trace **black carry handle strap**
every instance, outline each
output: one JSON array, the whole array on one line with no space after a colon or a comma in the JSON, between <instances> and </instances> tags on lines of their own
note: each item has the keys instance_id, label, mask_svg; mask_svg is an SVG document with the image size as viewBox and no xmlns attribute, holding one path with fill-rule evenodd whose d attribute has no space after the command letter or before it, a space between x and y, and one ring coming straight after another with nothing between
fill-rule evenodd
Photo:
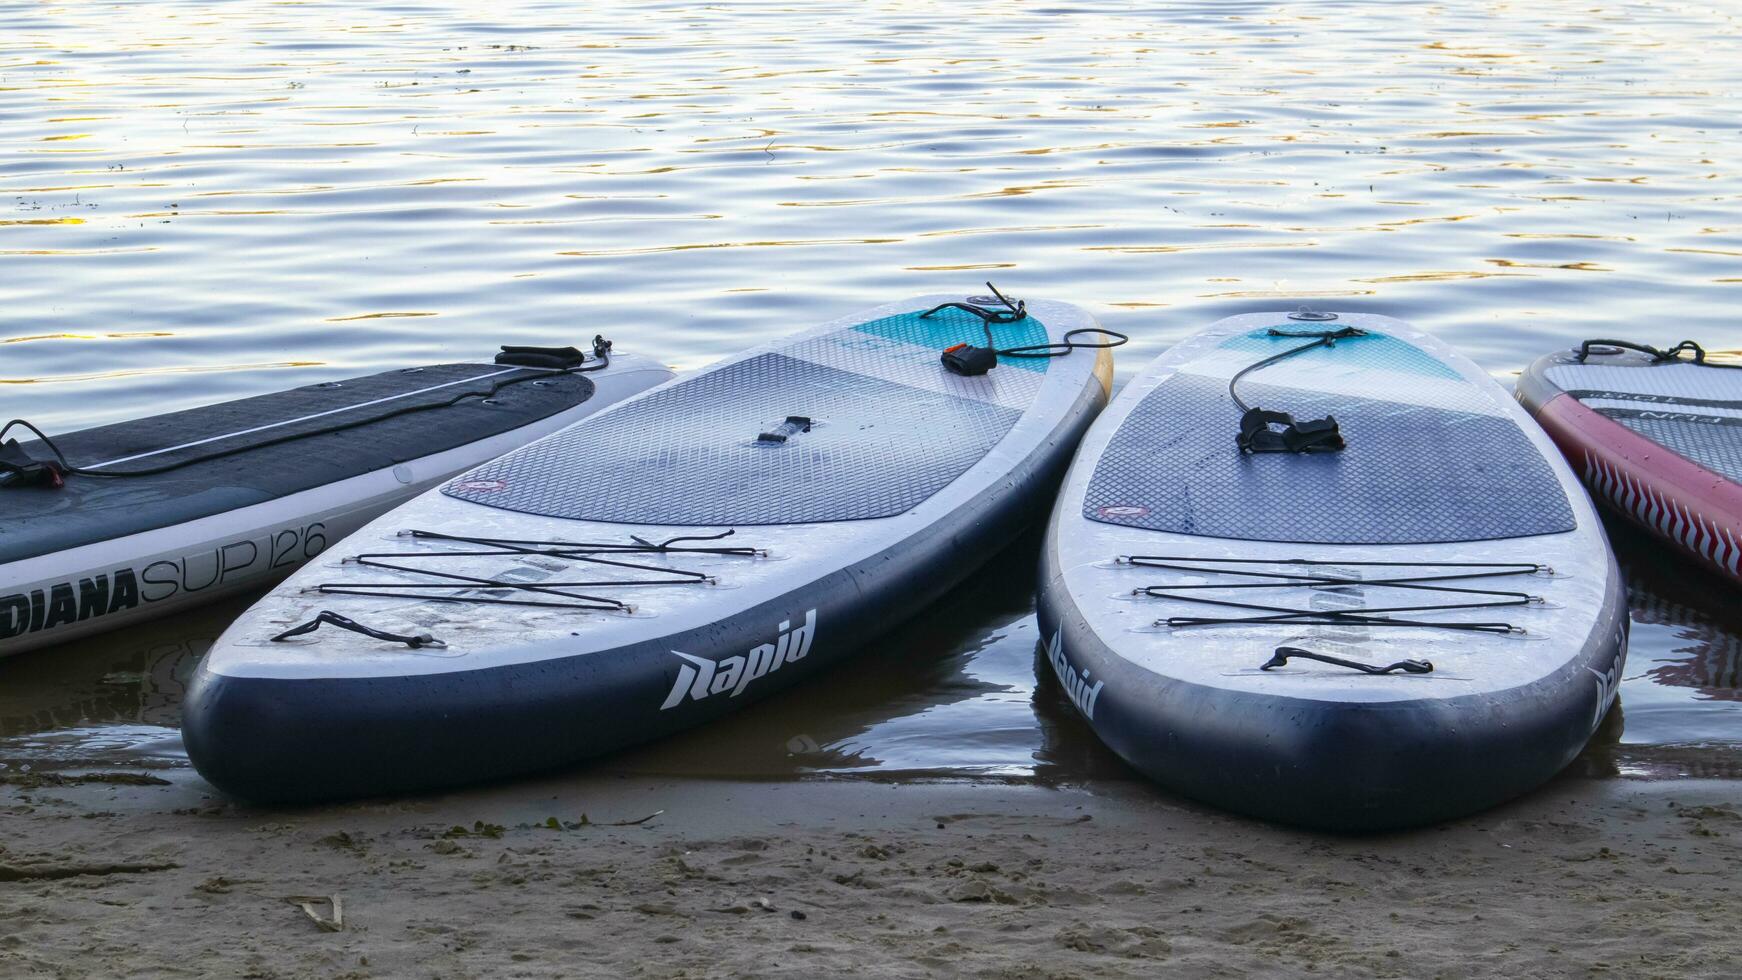
<instances>
[{"instance_id":1,"label":"black carry handle strap","mask_svg":"<svg viewBox=\"0 0 1742 980\"><path fill-rule=\"evenodd\" d=\"M403 643L413 649L430 648L446 648L446 643L426 633L413 635L397 634L369 627L329 610L323 610L311 620L271 637L271 642L280 642L298 636L312 633L323 624L331 625L376 639L391 642Z\"/></svg>"},{"instance_id":2,"label":"black carry handle strap","mask_svg":"<svg viewBox=\"0 0 1742 980\"><path fill-rule=\"evenodd\" d=\"M568 373L587 373L608 368L613 343L597 334L592 343L592 366L585 366L588 356L574 346L556 347L524 346L503 345L494 360L495 364L546 369Z\"/></svg>"},{"instance_id":3,"label":"black carry handle strap","mask_svg":"<svg viewBox=\"0 0 1742 980\"><path fill-rule=\"evenodd\" d=\"M1434 670L1431 662L1423 660L1403 660L1382 667L1313 652L1298 648L1285 646L1276 648L1271 659L1260 666L1260 670L1266 671L1285 666L1291 658L1311 660L1352 669L1369 674L1382 675L1398 672L1416 674L1425 674Z\"/></svg>"},{"instance_id":4,"label":"black carry handle strap","mask_svg":"<svg viewBox=\"0 0 1742 980\"><path fill-rule=\"evenodd\" d=\"M586 355L574 346L556 347L519 346L504 345L494 359L495 364L562 370L578 367L586 361Z\"/></svg>"},{"instance_id":5,"label":"black carry handle strap","mask_svg":"<svg viewBox=\"0 0 1742 980\"><path fill-rule=\"evenodd\" d=\"M782 423L757 435L754 445L773 446L784 445L792 436L810 432L814 423L811 417L799 415L788 415Z\"/></svg>"}]
</instances>

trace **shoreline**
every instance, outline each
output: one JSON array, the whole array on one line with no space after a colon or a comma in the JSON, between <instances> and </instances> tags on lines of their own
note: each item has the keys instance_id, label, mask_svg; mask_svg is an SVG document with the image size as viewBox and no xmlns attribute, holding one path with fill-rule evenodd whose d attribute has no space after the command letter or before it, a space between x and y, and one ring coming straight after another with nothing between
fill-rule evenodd
<instances>
[{"instance_id":1,"label":"shoreline","mask_svg":"<svg viewBox=\"0 0 1742 980\"><path fill-rule=\"evenodd\" d=\"M187 769L151 772L163 784L0 785L6 833L0 849L0 975L57 977L108 976L812 976L850 971L872 977L1258 975L1322 970L1360 976L1562 975L1614 971L1631 975L1726 976L1742 946L1728 931L1742 904L1729 879L1742 843L1742 787L1731 781L1562 778L1522 800L1448 824L1400 833L1345 837L1282 828L1200 807L1138 780L1052 787L985 781L889 782L857 778L736 782L619 774L599 768L437 795L293 809L229 803ZM341 897L343 929L332 930L332 894Z\"/></svg>"}]
</instances>

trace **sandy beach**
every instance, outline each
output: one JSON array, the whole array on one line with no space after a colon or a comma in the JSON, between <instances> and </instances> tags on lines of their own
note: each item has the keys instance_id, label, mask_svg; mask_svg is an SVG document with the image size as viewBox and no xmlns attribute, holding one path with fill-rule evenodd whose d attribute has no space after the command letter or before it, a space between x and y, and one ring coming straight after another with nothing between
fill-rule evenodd
<instances>
[{"instance_id":1,"label":"sandy beach","mask_svg":"<svg viewBox=\"0 0 1742 980\"><path fill-rule=\"evenodd\" d=\"M6 830L0 852L0 977L657 977L862 975L884 977L1248 976L1318 972L1342 976L1730 976L1742 945L1729 930L1742 908L1732 875L1742 837L1742 795L1734 782L1565 778L1522 801L1452 824L1388 836L1345 838L1293 831L1202 809L1136 781L1106 781L1092 790L978 782L889 783L869 781L715 782L589 772L436 796L283 811L227 803L186 770L168 770L136 783L16 778L0 792Z\"/></svg>"}]
</instances>

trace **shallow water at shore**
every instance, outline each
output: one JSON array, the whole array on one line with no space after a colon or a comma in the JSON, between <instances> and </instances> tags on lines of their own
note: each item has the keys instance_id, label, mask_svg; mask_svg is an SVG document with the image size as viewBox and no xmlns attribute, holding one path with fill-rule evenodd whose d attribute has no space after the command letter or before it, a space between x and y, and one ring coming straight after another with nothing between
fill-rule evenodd
<instances>
[{"instance_id":1,"label":"shallow water at shore","mask_svg":"<svg viewBox=\"0 0 1742 980\"><path fill-rule=\"evenodd\" d=\"M993 561L989 570L881 639L850 664L709 726L576 768L576 776L602 771L654 776L765 780L858 777L892 780L973 779L1056 785L1138 778L1095 738L1036 660L1037 631L1030 579L1037 543L1032 533ZM1742 778L1742 620L1725 605L1726 586L1660 555L1651 543L1617 526L1633 607L1632 643L1620 704L1573 767L1572 774L1600 778ZM235 600L178 620L145 626L132 641L103 637L19 657L7 665L8 682L0 697L0 772L74 770L95 767L181 768L187 766L178 731L181 695L201 655L246 600Z\"/></svg>"},{"instance_id":2,"label":"shallow water at shore","mask_svg":"<svg viewBox=\"0 0 1742 980\"><path fill-rule=\"evenodd\" d=\"M1742 347L1733 314L1742 280L1742 143L1733 110L1742 80L1742 33L1732 12L1666 4L1200 4L1141 11L1089 5L637 5L539 4L142 3L117 6L0 2L0 391L5 413L61 430L406 364L481 356L501 343L572 343L598 332L684 368L892 296L970 288L988 276L1022 294L1075 300L1135 339L1118 360L1123 377L1188 332L1230 313L1307 304L1393 314L1443 336L1504 380L1540 353L1594 335ZM879 643L875 655L723 724L609 760L624 770L743 778L856 774L1082 781L1126 774L1035 675L1030 555L1022 553ZM1581 760L1580 772L1649 776L1742 774L1742 627L1729 590L1624 533L1618 542L1633 581L1634 633L1622 708ZM0 667L0 765L184 765L175 733L181 687L237 603L29 656Z\"/></svg>"}]
</instances>

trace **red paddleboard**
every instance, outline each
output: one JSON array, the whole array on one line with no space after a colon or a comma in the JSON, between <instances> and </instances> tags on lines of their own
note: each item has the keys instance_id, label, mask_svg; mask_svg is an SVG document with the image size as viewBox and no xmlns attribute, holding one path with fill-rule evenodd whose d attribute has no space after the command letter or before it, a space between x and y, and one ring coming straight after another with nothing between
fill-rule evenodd
<instances>
[{"instance_id":1,"label":"red paddleboard","mask_svg":"<svg viewBox=\"0 0 1742 980\"><path fill-rule=\"evenodd\" d=\"M1734 581L1742 581L1742 371L1735 365L1707 363L1703 349L1687 341L1665 351L1616 341L1589 341L1577 348L1544 356L1529 367L1518 381L1517 397L1549 434L1596 497L1698 561Z\"/></svg>"}]
</instances>

